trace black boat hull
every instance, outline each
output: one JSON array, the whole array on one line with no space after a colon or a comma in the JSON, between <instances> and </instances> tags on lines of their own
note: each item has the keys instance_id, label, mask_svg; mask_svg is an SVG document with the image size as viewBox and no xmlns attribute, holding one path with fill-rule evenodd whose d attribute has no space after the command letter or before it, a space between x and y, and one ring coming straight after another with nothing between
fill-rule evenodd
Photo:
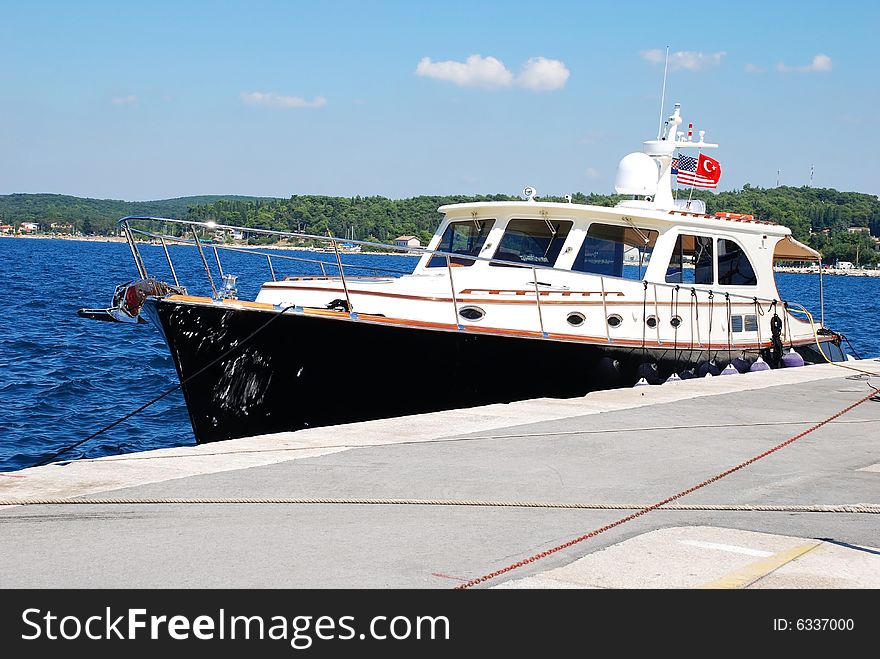
<instances>
[{"instance_id":1,"label":"black boat hull","mask_svg":"<svg viewBox=\"0 0 880 659\"><path fill-rule=\"evenodd\" d=\"M145 302L144 313L161 329L175 362L197 443L411 414L544 397L573 397L604 388L630 386L636 382L641 363L658 363L658 378L710 359L708 351L670 350L657 351L569 342L399 326L304 314L196 303L152 297ZM798 349L807 361L824 361L813 346ZM721 367L727 362L727 351L717 351Z\"/></svg>"}]
</instances>

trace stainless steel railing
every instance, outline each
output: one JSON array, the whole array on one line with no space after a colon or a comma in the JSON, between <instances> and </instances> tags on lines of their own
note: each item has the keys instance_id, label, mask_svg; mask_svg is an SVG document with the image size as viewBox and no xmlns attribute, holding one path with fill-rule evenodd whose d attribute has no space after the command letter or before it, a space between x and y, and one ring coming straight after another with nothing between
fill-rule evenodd
<instances>
[{"instance_id":1,"label":"stainless steel railing","mask_svg":"<svg viewBox=\"0 0 880 659\"><path fill-rule=\"evenodd\" d=\"M356 316L348 281L353 277L346 270L363 270L401 275L412 272L372 264L364 265L343 262L340 243L351 244L411 255L437 255L444 259L450 285L452 308L456 325L463 330L459 315L460 302L456 291L451 258L488 263L529 270L534 289L537 327L542 336L547 336L541 297L549 291L541 291L537 271L564 273L568 278L581 277L592 282L598 281L602 299L603 317L608 318L608 306L606 280L617 281L622 280L633 283L631 279L575 271L536 264L527 264L425 248L406 247L326 236L177 219L146 216L130 216L120 219L118 223L127 239L139 276L148 278L146 266L138 248L137 236L158 241L161 245L176 285L181 285L166 243L171 242L196 246L215 299L222 296L215 283L204 250L206 244L213 250L218 269L223 279L224 273L219 251L239 252L265 258L272 281L278 281L274 261L287 261L318 265L323 276L332 276L328 268L336 268L341 281L349 313ZM785 301L725 292L688 283L644 282L644 306L651 304L654 308L656 341L662 344L659 319L659 289L670 290L670 297L693 314L695 306L697 312L696 339L692 330L687 342L702 344L699 316L699 295L705 295L710 303L716 295L729 305L731 299L745 300L755 305L759 326L762 307L777 308L793 317ZM335 263L318 259L267 252L251 248L217 243L199 238L197 227L211 231L237 231L251 235L316 241L331 245ZM182 227L181 236L132 226L144 222ZM684 303L676 299L681 291L691 295ZM605 328L607 341L614 342L607 322ZM675 326L676 337L668 342L677 341L678 326ZM647 295L649 285L653 293L652 297ZM731 330L729 321L725 330L729 334ZM192 238L185 237L187 230L191 233ZM647 319L647 311L642 319L643 324ZM707 329L711 333L711 322Z\"/></svg>"}]
</instances>

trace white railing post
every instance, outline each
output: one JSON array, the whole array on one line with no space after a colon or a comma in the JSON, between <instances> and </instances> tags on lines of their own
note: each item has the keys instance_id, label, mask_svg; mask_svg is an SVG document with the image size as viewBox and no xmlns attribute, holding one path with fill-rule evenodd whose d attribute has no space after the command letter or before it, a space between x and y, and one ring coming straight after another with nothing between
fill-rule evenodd
<instances>
[{"instance_id":1,"label":"white railing post","mask_svg":"<svg viewBox=\"0 0 880 659\"><path fill-rule=\"evenodd\" d=\"M445 255L451 290L455 324L460 330L465 328L464 327L459 320L457 299L454 284L451 266L451 263L449 255Z\"/></svg>"},{"instance_id":2,"label":"white railing post","mask_svg":"<svg viewBox=\"0 0 880 659\"><path fill-rule=\"evenodd\" d=\"M536 303L539 323L540 331L543 337L547 338L547 334L544 329L541 306L540 301L540 293L538 285L536 270L533 266L532 268L533 278L536 296Z\"/></svg>"},{"instance_id":3,"label":"white railing post","mask_svg":"<svg viewBox=\"0 0 880 659\"><path fill-rule=\"evenodd\" d=\"M600 282L602 299L603 315L603 320L606 331L606 338L609 343L611 342L610 331L608 320L608 316L604 276L600 275Z\"/></svg>"},{"instance_id":4,"label":"white railing post","mask_svg":"<svg viewBox=\"0 0 880 659\"><path fill-rule=\"evenodd\" d=\"M330 239L333 245L344 291L348 308L349 316L356 317L356 315L351 302L343 268L337 242L335 238L331 236Z\"/></svg>"},{"instance_id":5,"label":"white railing post","mask_svg":"<svg viewBox=\"0 0 880 659\"><path fill-rule=\"evenodd\" d=\"M178 278L169 253L168 251L166 242L164 237L160 235L160 240L164 251L176 286L180 286Z\"/></svg>"},{"instance_id":6,"label":"white railing post","mask_svg":"<svg viewBox=\"0 0 880 659\"><path fill-rule=\"evenodd\" d=\"M273 282L276 282L277 280L274 268L272 264L272 260L270 255L268 253L266 256L268 265L272 278Z\"/></svg>"},{"instance_id":7,"label":"white railing post","mask_svg":"<svg viewBox=\"0 0 880 659\"><path fill-rule=\"evenodd\" d=\"M218 299L218 293L206 259L204 253L203 249L195 228L195 225L190 225L198 251L206 271L207 276L211 287L214 299Z\"/></svg>"},{"instance_id":8,"label":"white railing post","mask_svg":"<svg viewBox=\"0 0 880 659\"><path fill-rule=\"evenodd\" d=\"M655 316L655 331L658 345L662 344L660 333L660 327L661 323L660 318L658 302L657 285L655 282L653 285L654 298Z\"/></svg>"}]
</instances>

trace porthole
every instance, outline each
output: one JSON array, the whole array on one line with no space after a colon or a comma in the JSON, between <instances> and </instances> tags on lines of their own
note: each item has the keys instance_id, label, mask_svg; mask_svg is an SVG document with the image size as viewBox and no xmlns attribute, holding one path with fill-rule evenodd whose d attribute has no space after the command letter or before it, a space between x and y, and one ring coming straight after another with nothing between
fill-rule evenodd
<instances>
[{"instance_id":1,"label":"porthole","mask_svg":"<svg viewBox=\"0 0 880 659\"><path fill-rule=\"evenodd\" d=\"M676 315L671 318L670 323L673 328L677 328L681 325L682 321L681 317Z\"/></svg>"},{"instance_id":2,"label":"porthole","mask_svg":"<svg viewBox=\"0 0 880 659\"><path fill-rule=\"evenodd\" d=\"M481 320L485 315L485 311L479 307L473 306L459 308L459 315L464 319L475 322Z\"/></svg>"},{"instance_id":3,"label":"porthole","mask_svg":"<svg viewBox=\"0 0 880 659\"><path fill-rule=\"evenodd\" d=\"M656 317L652 315L653 316L648 316L645 322L646 322L647 326L653 329L657 326L658 322Z\"/></svg>"},{"instance_id":4,"label":"porthole","mask_svg":"<svg viewBox=\"0 0 880 659\"><path fill-rule=\"evenodd\" d=\"M607 317L607 321L608 325L612 328L616 328L621 325L623 320L621 316L617 314L613 314Z\"/></svg>"},{"instance_id":5,"label":"porthole","mask_svg":"<svg viewBox=\"0 0 880 659\"><path fill-rule=\"evenodd\" d=\"M572 312L567 315L566 319L569 324L576 327L581 326L585 321L585 317L583 313L577 312Z\"/></svg>"}]
</instances>

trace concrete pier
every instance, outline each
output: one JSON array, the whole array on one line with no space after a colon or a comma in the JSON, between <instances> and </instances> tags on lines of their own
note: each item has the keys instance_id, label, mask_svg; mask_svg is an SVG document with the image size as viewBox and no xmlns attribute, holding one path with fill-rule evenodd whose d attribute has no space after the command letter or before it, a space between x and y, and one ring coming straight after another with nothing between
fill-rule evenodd
<instances>
[{"instance_id":1,"label":"concrete pier","mask_svg":"<svg viewBox=\"0 0 880 659\"><path fill-rule=\"evenodd\" d=\"M376 421L53 465L0 474L0 501L44 499L119 500L123 502L3 506L0 511L0 584L4 587L115 587L450 588L582 535L634 512L630 509L456 505L465 502L651 505L754 457L835 414L880 387L880 361L864 360L845 364L877 375L873 380L835 364L688 381L662 386L597 392L580 399L530 401ZM880 403L870 400L788 446L680 499L676 504L705 504L713 510L658 510L489 581L483 587L522 588L781 588L880 588L880 515L863 512L816 512L823 506L880 505ZM356 503L352 500L435 500L434 505ZM236 503L257 499L286 499L287 503ZM291 500L334 499L336 503L295 503ZM754 510L767 505L782 507L781 511Z\"/></svg>"}]
</instances>

